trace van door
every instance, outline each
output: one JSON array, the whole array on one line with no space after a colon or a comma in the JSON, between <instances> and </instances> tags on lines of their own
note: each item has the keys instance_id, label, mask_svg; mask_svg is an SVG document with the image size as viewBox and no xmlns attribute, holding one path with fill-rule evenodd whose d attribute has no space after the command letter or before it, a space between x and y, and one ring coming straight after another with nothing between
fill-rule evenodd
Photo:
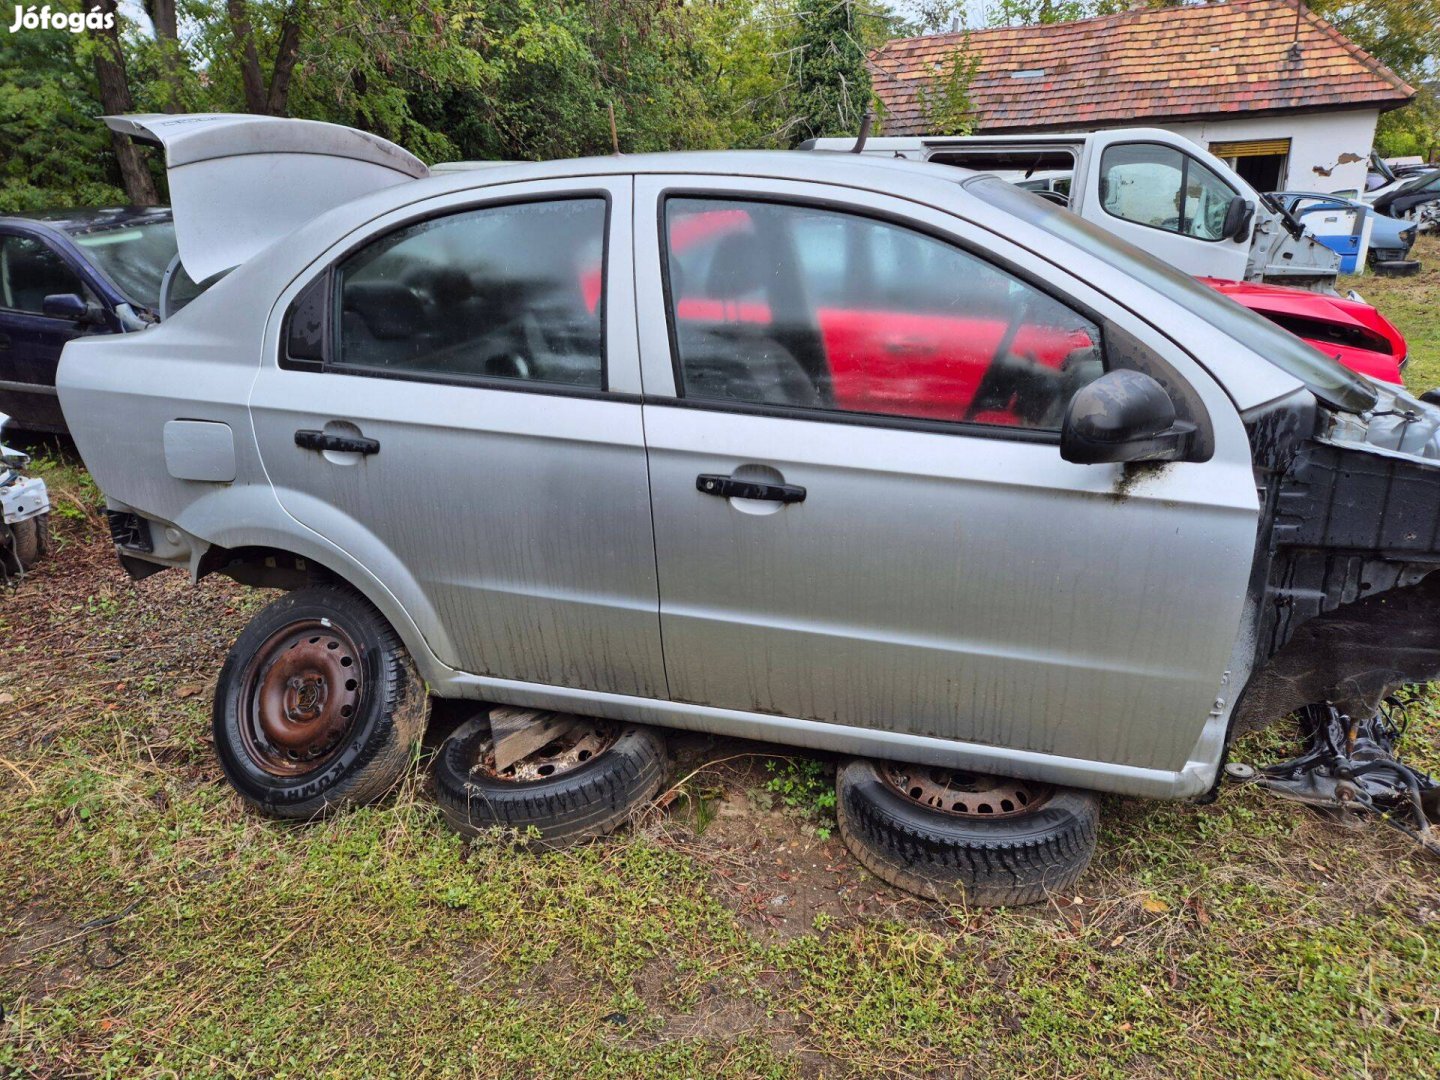
<instances>
[{"instance_id":1,"label":"van door","mask_svg":"<svg viewBox=\"0 0 1440 1080\"><path fill-rule=\"evenodd\" d=\"M1142 133L1097 133L1089 137L1078 171L1069 207L1083 217L1190 274L1232 280L1246 280L1251 258L1252 219L1238 236L1226 237L1224 228L1231 201L1241 196L1251 203L1252 214L1261 210L1253 191L1218 159L1204 155L1191 142L1156 129Z\"/></svg>"}]
</instances>

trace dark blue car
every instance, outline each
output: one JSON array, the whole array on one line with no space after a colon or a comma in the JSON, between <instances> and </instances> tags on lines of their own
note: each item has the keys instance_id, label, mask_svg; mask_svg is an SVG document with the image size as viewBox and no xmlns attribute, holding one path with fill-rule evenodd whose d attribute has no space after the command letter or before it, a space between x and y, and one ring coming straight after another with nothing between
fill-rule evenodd
<instances>
[{"instance_id":1,"label":"dark blue car","mask_svg":"<svg viewBox=\"0 0 1440 1080\"><path fill-rule=\"evenodd\" d=\"M14 426L34 431L64 433L66 427L54 386L57 365L64 343L80 335L137 331L158 320L167 272L176 264L176 238L169 208L70 209L0 217L0 412L11 415Z\"/></svg>"}]
</instances>

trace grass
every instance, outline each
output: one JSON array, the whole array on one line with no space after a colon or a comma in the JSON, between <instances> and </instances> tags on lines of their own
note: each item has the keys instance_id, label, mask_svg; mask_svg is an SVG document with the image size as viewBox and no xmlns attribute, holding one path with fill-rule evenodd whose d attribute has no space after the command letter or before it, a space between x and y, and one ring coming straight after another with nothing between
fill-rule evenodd
<instances>
[{"instance_id":1,"label":"grass","mask_svg":"<svg viewBox=\"0 0 1440 1080\"><path fill-rule=\"evenodd\" d=\"M1420 235L1411 256L1421 261L1422 269L1418 276L1407 278L1384 278L1372 274L1342 278L1339 288L1342 293L1354 289L1392 321L1406 338L1409 346L1410 363L1406 372L1406 383L1414 393L1440 387L1440 234Z\"/></svg>"},{"instance_id":2,"label":"grass","mask_svg":"<svg viewBox=\"0 0 1440 1080\"><path fill-rule=\"evenodd\" d=\"M57 553L0 606L0 1076L27 1077L874 1077L1416 1077L1440 1074L1440 892L1435 861L1381 825L1352 833L1250 788L1224 787L1210 806L1106 799L1099 854L1074 894L1029 911L971 911L913 900L873 881L829 834L831 764L695 736L679 740L679 792L621 836L573 852L532 856L450 835L429 800L422 765L381 805L301 828L278 825L246 813L220 777L208 734L209 684L230 641L265 597L213 579L193 589L176 574L130 583L113 562L89 477L68 457L39 460L57 501ZM1417 371L1440 370L1435 317L1381 293L1435 290L1434 276L1409 283L1364 279L1362 289L1410 335ZM1416 765L1440 768L1440 694L1420 699L1403 754ZM1238 747L1238 758L1262 761L1289 754L1288 733L1273 728Z\"/></svg>"}]
</instances>

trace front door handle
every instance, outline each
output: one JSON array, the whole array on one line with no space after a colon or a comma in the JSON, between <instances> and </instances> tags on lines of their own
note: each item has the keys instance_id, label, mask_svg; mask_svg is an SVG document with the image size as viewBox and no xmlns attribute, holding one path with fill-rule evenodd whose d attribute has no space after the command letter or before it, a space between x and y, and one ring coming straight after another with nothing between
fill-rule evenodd
<instances>
[{"instance_id":1,"label":"front door handle","mask_svg":"<svg viewBox=\"0 0 1440 1080\"><path fill-rule=\"evenodd\" d=\"M367 455L378 453L380 448L378 440L372 438L331 434L320 430L303 429L295 431L294 440L296 447L310 450L352 453Z\"/></svg>"},{"instance_id":2,"label":"front door handle","mask_svg":"<svg viewBox=\"0 0 1440 1080\"><path fill-rule=\"evenodd\" d=\"M729 476L717 474L699 474L696 479L696 488L703 494L726 498L735 498L784 503L798 503L804 501L807 493L805 488L797 485L775 484L735 479Z\"/></svg>"}]
</instances>

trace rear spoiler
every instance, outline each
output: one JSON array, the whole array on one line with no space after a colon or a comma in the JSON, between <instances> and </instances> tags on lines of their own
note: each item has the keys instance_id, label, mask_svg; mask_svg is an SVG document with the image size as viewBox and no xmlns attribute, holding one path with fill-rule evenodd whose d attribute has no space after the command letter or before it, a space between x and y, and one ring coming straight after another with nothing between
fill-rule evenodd
<instances>
[{"instance_id":1,"label":"rear spoiler","mask_svg":"<svg viewBox=\"0 0 1440 1080\"><path fill-rule=\"evenodd\" d=\"M357 129L315 121L244 114L143 114L103 117L111 131L163 146L180 259L190 277L199 283L236 266L326 210L369 193L430 174L425 164L397 145Z\"/></svg>"}]
</instances>

